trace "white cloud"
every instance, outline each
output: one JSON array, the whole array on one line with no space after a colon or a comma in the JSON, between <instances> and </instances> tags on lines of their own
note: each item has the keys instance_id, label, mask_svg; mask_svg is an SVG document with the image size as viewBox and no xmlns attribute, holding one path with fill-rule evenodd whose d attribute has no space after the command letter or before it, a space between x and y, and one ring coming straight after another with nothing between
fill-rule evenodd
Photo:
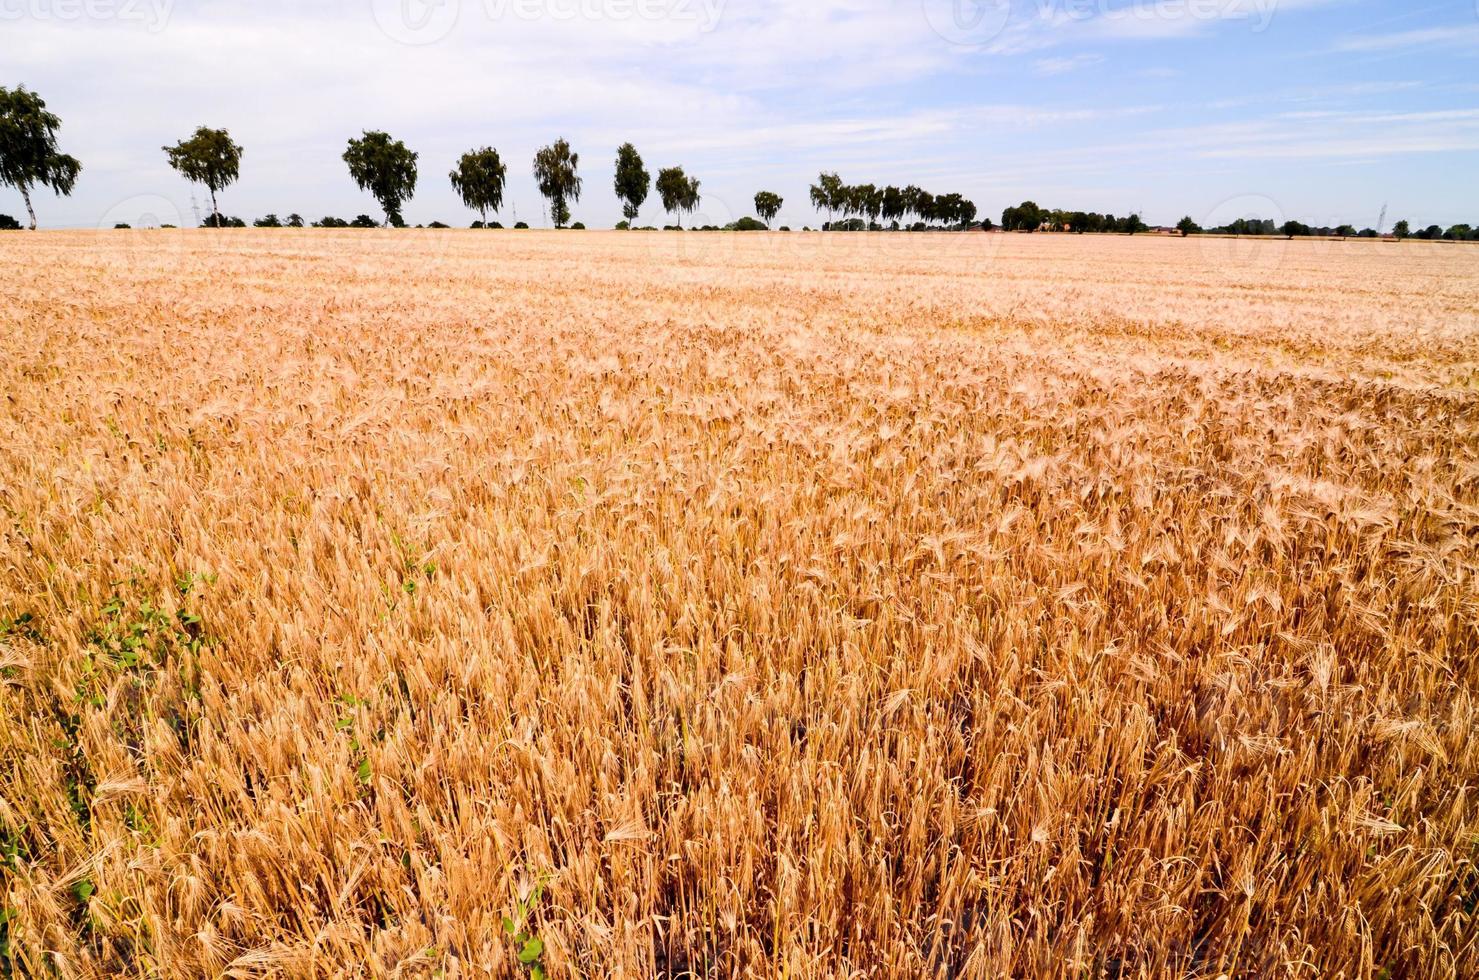
<instances>
[{"instance_id":1,"label":"white cloud","mask_svg":"<svg viewBox=\"0 0 1479 980\"><path fill-rule=\"evenodd\" d=\"M162 194L187 211L191 188L167 167L160 149L200 125L226 126L247 149L241 181L222 197L230 213L355 214L375 206L347 180L340 158L347 138L366 128L385 128L421 153L421 184L408 218L456 220L462 211L444 177L457 153L476 145L495 145L510 165L509 195L526 219L540 208L528 167L536 147L564 134L581 154L587 192L576 215L594 226L618 215L610 190L611 156L625 139L637 143L651 168L681 163L703 178L706 195L744 203L762 181L789 198L782 221L806 222L805 186L824 166L857 180L916 182L970 194L1050 197L1055 186L1093 190L1136 182L1164 167L1178 139L1203 160L1315 153L1322 146L1349 152L1344 125L1379 143L1383 124L1397 129L1382 154L1468 143L1468 119L1369 121L1275 118L1233 135L1164 129L1177 112L1204 118L1343 106L1340 95L1313 85L1282 104L1233 78L1225 84L1176 67L1177 38L1217 34L1250 49L1253 29L1292 30L1302 22L1288 13L1344 0L1279 0L1272 22L1263 18L1272 0L1015 0L1005 20L940 21L939 6L957 0L252 0L139 0L169 15L160 23L42 16L56 0L0 0L0 10L29 12L0 22L6 40L0 84L26 83L42 92L64 121L62 144L86 166L73 200L44 202L44 223L95 224L121 201ZM1127 45L1161 65L1127 73L1202 87L1202 100L1179 107L1133 105L1106 70L1070 97L1045 97L1035 79L1100 65ZM1397 84L1375 79L1347 89L1348 100L1396 92ZM11 192L0 188L0 211L15 211ZM1213 109L1212 94L1240 97ZM1080 198L1081 206L1125 208ZM1168 38L1149 48L1132 42Z\"/></svg>"},{"instance_id":2,"label":"white cloud","mask_svg":"<svg viewBox=\"0 0 1479 980\"><path fill-rule=\"evenodd\" d=\"M1479 149L1479 109L1407 112L1326 111L1285 113L1271 118L1168 130L1161 135L1166 145L1176 145L1191 156L1210 159L1243 159L1324 160L1342 158L1372 159L1415 154L1472 152Z\"/></svg>"},{"instance_id":3,"label":"white cloud","mask_svg":"<svg viewBox=\"0 0 1479 980\"><path fill-rule=\"evenodd\" d=\"M1065 74L1101 64L1106 60L1103 55L1086 53L1067 57L1044 58L1034 61L1033 66L1034 73L1040 76L1053 76Z\"/></svg>"},{"instance_id":4,"label":"white cloud","mask_svg":"<svg viewBox=\"0 0 1479 980\"><path fill-rule=\"evenodd\" d=\"M1337 40L1333 49L1343 52L1387 52L1436 47L1464 49L1471 53L1479 52L1479 23L1468 26L1433 28L1383 34L1351 35Z\"/></svg>"}]
</instances>

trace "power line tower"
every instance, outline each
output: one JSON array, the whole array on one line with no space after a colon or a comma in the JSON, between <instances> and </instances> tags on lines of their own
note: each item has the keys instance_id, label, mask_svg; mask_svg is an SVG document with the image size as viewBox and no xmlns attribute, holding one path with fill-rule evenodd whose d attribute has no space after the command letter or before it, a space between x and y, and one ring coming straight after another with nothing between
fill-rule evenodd
<instances>
[{"instance_id":1,"label":"power line tower","mask_svg":"<svg viewBox=\"0 0 1479 980\"><path fill-rule=\"evenodd\" d=\"M1376 229L1378 236L1385 234L1385 226L1388 210L1388 204L1384 203L1380 213Z\"/></svg>"},{"instance_id":2,"label":"power line tower","mask_svg":"<svg viewBox=\"0 0 1479 980\"><path fill-rule=\"evenodd\" d=\"M198 228L201 224L201 219L199 203L194 193L191 193L191 208L194 215L195 224Z\"/></svg>"}]
</instances>

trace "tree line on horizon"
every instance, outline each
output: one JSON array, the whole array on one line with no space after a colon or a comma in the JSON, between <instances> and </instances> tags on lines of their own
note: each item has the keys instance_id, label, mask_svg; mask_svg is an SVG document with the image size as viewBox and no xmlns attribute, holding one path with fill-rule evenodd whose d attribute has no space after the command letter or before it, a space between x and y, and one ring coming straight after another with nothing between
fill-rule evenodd
<instances>
[{"instance_id":1,"label":"tree line on horizon","mask_svg":"<svg viewBox=\"0 0 1479 980\"><path fill-rule=\"evenodd\" d=\"M1372 239L1384 237L1378 229L1368 227L1360 230L1349 224L1333 226L1313 226L1294 220L1287 220L1277 225L1272 219L1240 218L1219 227L1203 229L1188 216L1181 219L1176 228L1182 235L1206 233L1241 236L1283 237L1291 239L1301 237L1363 238ZM1466 223L1455 224L1447 229L1435 224L1425 229L1412 230L1408 220L1399 220L1394 225L1391 237L1401 240L1408 239L1458 241L1479 241L1479 230Z\"/></svg>"},{"instance_id":2,"label":"tree line on horizon","mask_svg":"<svg viewBox=\"0 0 1479 980\"><path fill-rule=\"evenodd\" d=\"M871 184L848 185L835 173L822 172L810 188L809 197L814 208L829 215L829 221L823 225L823 230L866 230L881 227L878 220L889 222L895 230L909 217L918 218L913 226L922 230L937 224L949 228L967 229L975 225L977 206L957 193L935 195L914 185L901 188L893 185L881 187ZM842 215L843 223L838 227L837 215ZM990 231L990 218L982 224Z\"/></svg>"},{"instance_id":3,"label":"tree line on horizon","mask_svg":"<svg viewBox=\"0 0 1479 980\"><path fill-rule=\"evenodd\" d=\"M990 217L977 221L978 206L958 193L933 194L913 185L846 184L836 172L822 172L808 192L813 209L828 216L822 230L850 230L911 229L993 230ZM31 231L38 225L31 191L46 187L59 196L70 196L82 171L81 162L57 148L61 122L38 95L22 86L12 90L0 85L0 185L15 187L23 197ZM349 141L342 158L354 183L378 202L384 216L380 226L404 227L403 208L416 192L419 154L383 131L366 131ZM217 195L238 180L244 148L233 141L228 131L201 126L188 138L162 149L170 166L191 182L205 186L212 210L203 227L245 227L245 221L222 214ZM641 208L655 187L665 212L675 218L680 231L684 215L692 215L701 203L700 181L678 166L661 168L654 181L637 149L629 141L617 149L614 189L625 217L616 228L633 228ZM508 167L496 149L486 146L464 152L447 177L465 206L479 215L474 228L502 228L489 216L502 208ZM1148 228L1140 217L1041 208L1031 200L1002 211L1002 231L1135 234ZM580 222L571 223L571 205L581 197L580 157L563 137L536 151L531 170L555 227L585 228ZM1234 235L1380 237L1376 229L1357 231L1353 226L1313 227L1291 220L1275 228L1273 220L1250 218L1204 231ZM1479 242L1479 229L1467 224L1412 230L1404 219L1394 225L1394 237ZM746 217L725 227L740 230L768 229L785 202L773 191L759 191L752 202L760 220ZM312 223L313 227L376 227L377 223L365 214L351 221L328 217ZM273 214L253 222L256 227L305 227L303 217L292 213L284 223ZM1189 215L1175 226L1182 236L1204 232ZM0 230L19 230L20 222L0 213Z\"/></svg>"},{"instance_id":4,"label":"tree line on horizon","mask_svg":"<svg viewBox=\"0 0 1479 980\"><path fill-rule=\"evenodd\" d=\"M1137 212L1119 219L1113 214L1077 211L1070 212L1059 209L1043 209L1030 199L1015 207L1007 207L1002 214L1002 228L1006 231L1037 232L1108 233L1135 234L1149 229Z\"/></svg>"}]
</instances>

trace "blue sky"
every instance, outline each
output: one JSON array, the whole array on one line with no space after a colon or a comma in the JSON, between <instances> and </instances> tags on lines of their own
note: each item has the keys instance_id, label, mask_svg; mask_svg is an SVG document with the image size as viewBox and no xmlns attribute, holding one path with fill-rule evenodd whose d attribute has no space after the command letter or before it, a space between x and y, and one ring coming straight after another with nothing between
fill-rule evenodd
<instances>
[{"instance_id":1,"label":"blue sky","mask_svg":"<svg viewBox=\"0 0 1479 980\"><path fill-rule=\"evenodd\" d=\"M1374 225L1383 206L1416 224L1479 223L1479 0L389 0L0 0L0 83L38 90L63 120L62 143L86 168L71 200L37 199L43 226L95 227L116 221L190 223L193 188L168 169L161 149L201 125L226 126L246 149L241 180L221 197L229 215L379 213L350 181L340 158L346 140L366 128L385 128L420 153L421 181L407 220L469 222L445 178L457 154L488 144L501 150L511 173L503 220L545 221L529 165L538 146L565 135L580 154L585 187L574 217L604 227L621 217L611 186L615 147L633 140L652 169L680 163L703 182L699 222L721 223L750 212L754 191L772 189L787 199L780 219L795 226L818 222L805 193L820 169L836 170L849 182L906 183L967 194L989 216L1028 197L1045 206L1142 214L1154 224L1190 214L1206 225L1253 213L1320 224ZM3 188L0 211L21 215L19 194ZM654 194L641 220L664 221Z\"/></svg>"}]
</instances>

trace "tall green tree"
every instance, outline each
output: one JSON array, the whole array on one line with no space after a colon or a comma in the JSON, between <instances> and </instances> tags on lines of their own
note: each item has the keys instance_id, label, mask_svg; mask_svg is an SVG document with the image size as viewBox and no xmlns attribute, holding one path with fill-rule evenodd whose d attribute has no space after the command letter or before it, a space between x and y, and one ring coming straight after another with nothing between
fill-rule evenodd
<instances>
[{"instance_id":1,"label":"tall green tree","mask_svg":"<svg viewBox=\"0 0 1479 980\"><path fill-rule=\"evenodd\" d=\"M173 146L162 147L170 166L191 182L204 184L210 193L211 215L208 224L217 228L223 225L217 202L217 193L238 180L243 147L234 143L226 129L213 129L202 126L189 138Z\"/></svg>"},{"instance_id":2,"label":"tall green tree","mask_svg":"<svg viewBox=\"0 0 1479 980\"><path fill-rule=\"evenodd\" d=\"M920 190L916 198L916 212L922 222L932 224L937 220L938 216L935 197L931 192Z\"/></svg>"},{"instance_id":3,"label":"tall green tree","mask_svg":"<svg viewBox=\"0 0 1479 980\"><path fill-rule=\"evenodd\" d=\"M815 210L828 213L829 225L835 218L835 214L843 205L846 199L846 189L837 173L820 173L816 184L811 185L809 194L811 203Z\"/></svg>"},{"instance_id":4,"label":"tall green tree","mask_svg":"<svg viewBox=\"0 0 1479 980\"><path fill-rule=\"evenodd\" d=\"M884 221L891 222L896 222L905 215L905 202L904 191L893 185L889 185L882 191L881 214Z\"/></svg>"},{"instance_id":5,"label":"tall green tree","mask_svg":"<svg viewBox=\"0 0 1479 980\"><path fill-rule=\"evenodd\" d=\"M1394 227L1393 233L1398 240L1403 240L1411 236L1410 222L1404 219L1397 222Z\"/></svg>"},{"instance_id":6,"label":"tall green tree","mask_svg":"<svg viewBox=\"0 0 1479 980\"><path fill-rule=\"evenodd\" d=\"M623 215L629 223L636 221L641 207L648 195L651 184L651 177L634 145L629 142L618 148L614 183L615 193L622 202Z\"/></svg>"},{"instance_id":7,"label":"tall green tree","mask_svg":"<svg viewBox=\"0 0 1479 980\"><path fill-rule=\"evenodd\" d=\"M921 198L924 192L918 187L911 184L901 190L900 195L901 218L912 216L919 217Z\"/></svg>"},{"instance_id":8,"label":"tall green tree","mask_svg":"<svg viewBox=\"0 0 1479 980\"><path fill-rule=\"evenodd\" d=\"M883 200L883 192L872 183L860 185L855 189L854 209L861 215L866 217L870 226L876 222L881 212Z\"/></svg>"},{"instance_id":9,"label":"tall green tree","mask_svg":"<svg viewBox=\"0 0 1479 980\"><path fill-rule=\"evenodd\" d=\"M783 198L773 192L761 191L755 195L754 204L757 215L766 223L767 229L784 204Z\"/></svg>"},{"instance_id":10,"label":"tall green tree","mask_svg":"<svg viewBox=\"0 0 1479 980\"><path fill-rule=\"evenodd\" d=\"M1021 205L1004 209L1002 219L1003 230L1016 231L1036 232L1049 218L1049 213L1031 201L1024 201ZM1113 224L1113 218L1106 219L1106 224Z\"/></svg>"},{"instance_id":11,"label":"tall green tree","mask_svg":"<svg viewBox=\"0 0 1479 980\"><path fill-rule=\"evenodd\" d=\"M689 178L688 185L682 199L682 204L685 211L691 215L697 208L701 202L700 183L697 178Z\"/></svg>"},{"instance_id":12,"label":"tall green tree","mask_svg":"<svg viewBox=\"0 0 1479 980\"><path fill-rule=\"evenodd\" d=\"M684 169L680 166L660 170L656 183L656 187L666 211L671 214L677 213L680 228L683 213L692 213L698 206L700 199L698 179L685 176Z\"/></svg>"},{"instance_id":13,"label":"tall green tree","mask_svg":"<svg viewBox=\"0 0 1479 980\"><path fill-rule=\"evenodd\" d=\"M506 181L506 167L495 148L484 147L463 154L456 167L449 175L450 182L466 206L480 214L482 224L487 225L489 211L498 211L501 207Z\"/></svg>"},{"instance_id":14,"label":"tall green tree","mask_svg":"<svg viewBox=\"0 0 1479 980\"><path fill-rule=\"evenodd\" d=\"M403 142L391 138L387 133L380 131L364 131L360 139L351 138L343 158L348 166L350 174L360 189L369 191L381 206L385 216L385 223L399 227L404 224L402 213L403 205L413 196L418 176L417 164L418 154L408 149Z\"/></svg>"},{"instance_id":15,"label":"tall green tree","mask_svg":"<svg viewBox=\"0 0 1479 980\"><path fill-rule=\"evenodd\" d=\"M935 217L948 228L958 227L968 224L975 216L975 205L967 201L958 193L941 194L935 198L934 213Z\"/></svg>"},{"instance_id":16,"label":"tall green tree","mask_svg":"<svg viewBox=\"0 0 1479 980\"><path fill-rule=\"evenodd\" d=\"M968 230L975 222L978 212L977 206L974 202L964 198L959 195L955 195L956 199L954 216L957 224L962 230Z\"/></svg>"},{"instance_id":17,"label":"tall green tree","mask_svg":"<svg viewBox=\"0 0 1479 980\"><path fill-rule=\"evenodd\" d=\"M59 196L69 196L82 169L76 158L59 152L56 138L60 123L59 117L49 111L40 96L22 86L12 90L0 86L0 185L12 186L21 192L29 217L31 231L38 227L30 192L33 187L42 186L50 188Z\"/></svg>"},{"instance_id":18,"label":"tall green tree","mask_svg":"<svg viewBox=\"0 0 1479 980\"><path fill-rule=\"evenodd\" d=\"M1193 233L1199 233L1201 230L1195 221L1188 215L1183 217L1178 223L1176 227L1183 238Z\"/></svg>"},{"instance_id":19,"label":"tall green tree","mask_svg":"<svg viewBox=\"0 0 1479 980\"><path fill-rule=\"evenodd\" d=\"M550 202L551 217L556 228L562 228L570 219L569 202L579 200L582 182L578 174L579 155L571 151L568 141L562 138L551 145L538 150L534 159L534 175L541 192Z\"/></svg>"}]
</instances>

